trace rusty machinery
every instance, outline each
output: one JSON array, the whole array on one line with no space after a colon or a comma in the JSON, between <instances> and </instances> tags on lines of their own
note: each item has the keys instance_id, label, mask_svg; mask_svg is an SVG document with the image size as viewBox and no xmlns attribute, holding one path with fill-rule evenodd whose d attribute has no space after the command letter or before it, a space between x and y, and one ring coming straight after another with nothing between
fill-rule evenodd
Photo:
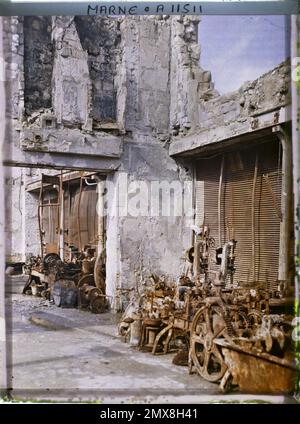
<instances>
[{"instance_id":1,"label":"rusty machinery","mask_svg":"<svg viewBox=\"0 0 300 424\"><path fill-rule=\"evenodd\" d=\"M77 255L72 262L63 262L58 254L54 253L49 253L43 257L31 257L25 265L25 271L28 275L28 279L23 290L23 294L31 294L41 296L47 299L52 299L57 306L68 307L78 307L82 309L88 309L95 313L100 313L106 311L108 306L105 291L105 277L104 270L99 266L96 271L100 274L95 282L95 250L86 245L84 251Z\"/></svg>"},{"instance_id":2,"label":"rusty machinery","mask_svg":"<svg viewBox=\"0 0 300 424\"><path fill-rule=\"evenodd\" d=\"M105 248L98 253L95 245L90 244L82 246L80 222L80 204L84 178L81 172L80 177L79 198L77 208L77 224L79 248L64 241L63 218L61 214L63 199L63 180L62 173L60 176L42 175L39 197L38 214L38 220L40 237L41 255L28 259L23 270L30 276L23 289L24 294L39 295L48 299L52 299L57 306L70 307L78 306L84 309L89 309L95 313L105 312L108 305L105 293ZM45 243L45 233L42 223L43 212L44 208L57 208L57 221L56 234L60 234L56 244ZM45 190L50 187L57 189L57 203L45 202ZM68 261L61 259L59 253L64 257L63 245L68 245L70 255Z\"/></svg>"},{"instance_id":3,"label":"rusty machinery","mask_svg":"<svg viewBox=\"0 0 300 424\"><path fill-rule=\"evenodd\" d=\"M241 390L253 392L287 392L293 390L296 370L294 361L291 323L293 316L292 299L286 298L283 285L279 284L276 290L261 286L241 287L232 283L235 270L235 240L229 240L222 248L216 249L216 261L220 270L210 277L208 256L215 244L209 235L209 228L201 233L201 238L193 250L187 253L199 262L195 267L194 279L185 275L181 276L176 287L173 282L168 284L165 279L152 278L152 283L139 298L132 302L125 312L119 325L119 331L125 340L138 344L140 348L149 350L154 354L178 351L173 363L188 365L189 373L195 372L208 381L220 383L221 390L227 390L237 386Z\"/></svg>"}]
</instances>

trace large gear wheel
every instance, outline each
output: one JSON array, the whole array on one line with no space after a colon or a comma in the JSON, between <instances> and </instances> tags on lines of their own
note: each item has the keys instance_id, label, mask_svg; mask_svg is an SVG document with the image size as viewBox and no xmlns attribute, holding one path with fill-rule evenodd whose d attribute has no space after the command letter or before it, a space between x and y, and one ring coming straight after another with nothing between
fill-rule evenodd
<instances>
[{"instance_id":1,"label":"large gear wheel","mask_svg":"<svg viewBox=\"0 0 300 424\"><path fill-rule=\"evenodd\" d=\"M190 360L200 376L211 382L217 382L221 380L227 368L219 347L213 342L216 338L221 336L226 330L226 325L223 318L221 308L216 306L203 306L198 310L193 319L192 323L190 341Z\"/></svg>"}]
</instances>

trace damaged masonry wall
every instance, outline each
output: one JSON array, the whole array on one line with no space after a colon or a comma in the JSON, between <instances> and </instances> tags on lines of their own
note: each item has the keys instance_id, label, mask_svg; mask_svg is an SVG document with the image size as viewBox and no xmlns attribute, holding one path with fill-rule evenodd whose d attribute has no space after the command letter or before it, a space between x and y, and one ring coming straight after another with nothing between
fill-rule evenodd
<instances>
[{"instance_id":1,"label":"damaged masonry wall","mask_svg":"<svg viewBox=\"0 0 300 424\"><path fill-rule=\"evenodd\" d=\"M191 181L192 173L189 164L169 157L178 151L190 148L194 139L193 134L210 131L209 143L220 140L232 134L250 130L257 126L255 113L277 110L289 102L288 88L289 70L288 64L283 64L253 83L249 83L236 92L221 97L214 88L211 73L199 67L200 49L197 33L199 17L163 16L140 16L120 18L83 17L22 17L2 18L6 35L4 42L8 53L5 59L8 67L7 91L11 100L7 111L11 124L7 132L9 139L6 155L12 163L40 164L70 169L97 169L106 174L109 181L115 184L115 189L108 194L108 202L112 211L122 207L116 200L120 201L117 182L121 174L126 174L128 181L141 180L149 185L153 181ZM107 219L107 293L114 296L116 287L133 287L138 279L151 272L177 277L182 267L184 250L190 246L190 221L184 216L158 216L116 217L111 213ZM30 235L30 211L25 201L26 231Z\"/></svg>"},{"instance_id":2,"label":"damaged masonry wall","mask_svg":"<svg viewBox=\"0 0 300 424\"><path fill-rule=\"evenodd\" d=\"M170 41L172 36L171 19L167 17L146 17L118 19L96 18L94 31L87 33L90 22L88 17L52 18L51 38L53 53L53 66L51 90L51 108L46 104L36 104L34 98L26 96L25 104L21 102L27 78L24 61L20 61L15 73L16 80L25 80L25 84L14 86L15 100L14 107L19 109L13 121L11 142L18 144L33 157L35 153L65 153L65 168L80 155L88 170L91 153L99 157L99 170L104 162L109 169L109 157L120 157L118 172L108 174L108 180L115 183L115 189L109 194L111 206L115 205L114 200L118 195L117 181L120 174L125 172L129 182L133 180L172 182L191 178L189 171L184 169L168 156L167 143L169 135L170 78ZM116 287L128 287L134 285L138 279L152 272L176 277L183 262L183 254L190 242L190 231L183 217L140 216L136 217L117 217L112 214L107 218L107 293L113 296ZM32 229L27 210L25 226ZM47 44L49 41L47 25L39 25L42 31L47 30ZM23 18L18 19L20 34L23 29ZM6 29L10 29L11 20L5 18ZM113 45L107 45L107 38L113 40ZM38 27L33 17L29 23ZM22 36L30 43L25 30ZM43 63L43 57L38 55L37 60ZM35 82L38 86L45 83L40 80ZM22 53L22 44L17 47ZM25 108L28 101L31 108ZM36 43L36 36L31 42ZM67 159L70 152L73 156Z\"/></svg>"},{"instance_id":3,"label":"damaged masonry wall","mask_svg":"<svg viewBox=\"0 0 300 424\"><path fill-rule=\"evenodd\" d=\"M218 142L226 139L281 123L291 121L289 106L291 102L290 81L290 63L288 59L254 81L244 83L238 90L221 96L214 88L211 73L202 69L198 65L201 49L197 42L197 18L184 18L173 19L173 27L177 28L173 41L174 60L172 60L171 71L173 76L172 83L175 87L171 91L171 111L170 128L171 136L170 155L175 155L209 144Z\"/></svg>"}]
</instances>

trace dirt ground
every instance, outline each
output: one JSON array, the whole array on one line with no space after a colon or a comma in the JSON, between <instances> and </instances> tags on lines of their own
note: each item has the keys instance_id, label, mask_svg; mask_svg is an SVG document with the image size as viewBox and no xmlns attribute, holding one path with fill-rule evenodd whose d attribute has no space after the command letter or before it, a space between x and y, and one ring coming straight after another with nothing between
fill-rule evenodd
<instances>
[{"instance_id":1,"label":"dirt ground","mask_svg":"<svg viewBox=\"0 0 300 424\"><path fill-rule=\"evenodd\" d=\"M222 402L270 402L275 403L292 402L292 399L281 396L261 396L234 394L222 395L218 389L218 385L207 382L197 375L189 375L187 368L173 365L172 361L173 355L153 356L149 353L142 352L122 342L117 335L117 315L110 312L98 315L75 309L62 309L40 298L20 294L25 281L23 276L7 277L6 288L6 301L8 369L10 392L14 399L65 401L94 401L106 403L199 403ZM32 316L40 318L42 325L37 325L30 320Z\"/></svg>"}]
</instances>

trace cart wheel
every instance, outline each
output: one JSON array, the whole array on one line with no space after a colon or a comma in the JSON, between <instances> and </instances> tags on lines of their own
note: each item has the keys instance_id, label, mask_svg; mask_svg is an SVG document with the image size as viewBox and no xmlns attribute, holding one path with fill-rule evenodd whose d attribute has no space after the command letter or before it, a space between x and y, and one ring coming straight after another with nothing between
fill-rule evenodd
<instances>
[{"instance_id":1,"label":"cart wheel","mask_svg":"<svg viewBox=\"0 0 300 424\"><path fill-rule=\"evenodd\" d=\"M83 276L79 279L77 286L79 288L86 284L90 286L95 286L94 275L92 274L88 274Z\"/></svg>"},{"instance_id":2,"label":"cart wheel","mask_svg":"<svg viewBox=\"0 0 300 424\"><path fill-rule=\"evenodd\" d=\"M212 382L217 382L221 380L227 368L220 350L218 346L214 343L214 339L221 335L226 329L226 325L223 317L221 308L214 306L203 306L198 310L193 319L192 323L190 341L190 358L199 375L205 379Z\"/></svg>"}]
</instances>

